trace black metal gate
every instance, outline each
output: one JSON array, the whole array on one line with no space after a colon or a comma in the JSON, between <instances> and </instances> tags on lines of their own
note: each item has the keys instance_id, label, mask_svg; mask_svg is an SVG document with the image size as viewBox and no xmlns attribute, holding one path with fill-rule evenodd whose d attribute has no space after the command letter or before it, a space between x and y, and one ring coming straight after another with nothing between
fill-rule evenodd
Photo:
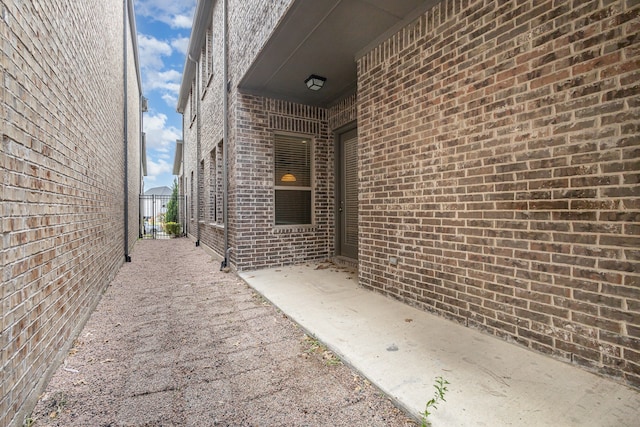
<instances>
[{"instance_id":1,"label":"black metal gate","mask_svg":"<svg viewBox=\"0 0 640 427\"><path fill-rule=\"evenodd\" d=\"M175 225L171 224L167 219L167 210L170 205L171 195L140 195L140 212L139 237L143 239L167 239L186 235L185 223L184 219L183 211L186 205L186 196L178 196L177 201L177 213L178 217Z\"/></svg>"}]
</instances>

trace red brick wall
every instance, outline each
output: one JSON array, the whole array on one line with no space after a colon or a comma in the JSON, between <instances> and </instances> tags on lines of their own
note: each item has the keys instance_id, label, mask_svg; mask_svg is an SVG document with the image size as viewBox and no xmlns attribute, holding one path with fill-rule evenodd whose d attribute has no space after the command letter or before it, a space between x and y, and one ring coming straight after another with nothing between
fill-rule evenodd
<instances>
[{"instance_id":1,"label":"red brick wall","mask_svg":"<svg viewBox=\"0 0 640 427\"><path fill-rule=\"evenodd\" d=\"M231 162L230 202L231 226L234 236L232 258L238 270L290 264L311 259L325 259L333 255L334 212L333 195L333 140L329 134L325 109L237 93L237 107L235 111L234 134ZM313 206L315 221L311 226L274 227L274 214L273 153L274 133L278 131L311 136L314 142L314 178L313 182L315 202Z\"/></svg>"},{"instance_id":2,"label":"red brick wall","mask_svg":"<svg viewBox=\"0 0 640 427\"><path fill-rule=\"evenodd\" d=\"M470 1L446 0L358 60L358 108L361 180L360 221L360 280L363 285L467 325L640 386L640 124L640 3L632 1L583 2L545 1Z\"/></svg>"}]
</instances>

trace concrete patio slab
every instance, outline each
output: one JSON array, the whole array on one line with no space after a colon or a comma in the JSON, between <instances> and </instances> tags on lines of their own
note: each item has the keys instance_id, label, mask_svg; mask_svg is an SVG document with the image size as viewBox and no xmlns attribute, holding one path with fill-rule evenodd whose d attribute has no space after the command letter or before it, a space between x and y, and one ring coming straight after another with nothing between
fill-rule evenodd
<instances>
[{"instance_id":1,"label":"concrete patio slab","mask_svg":"<svg viewBox=\"0 0 640 427\"><path fill-rule=\"evenodd\" d=\"M429 418L434 426L638 426L640 421L640 392L608 379L444 319L359 287L356 274L345 269L318 264L305 264L246 272L239 274L247 283L310 333L323 342L345 362L354 367L409 412L417 416L434 393L434 379L440 375L450 382L446 399Z\"/></svg>"}]
</instances>

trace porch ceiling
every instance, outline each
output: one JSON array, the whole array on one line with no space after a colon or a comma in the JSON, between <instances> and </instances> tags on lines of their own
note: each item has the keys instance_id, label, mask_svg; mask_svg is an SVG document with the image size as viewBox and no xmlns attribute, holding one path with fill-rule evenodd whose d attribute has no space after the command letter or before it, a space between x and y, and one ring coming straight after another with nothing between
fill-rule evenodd
<instances>
[{"instance_id":1,"label":"porch ceiling","mask_svg":"<svg viewBox=\"0 0 640 427\"><path fill-rule=\"evenodd\" d=\"M356 89L357 77L355 59L360 51L381 41L381 37L400 28L440 0L296 0L285 15L264 47L239 84L240 89L250 93L324 107L328 106ZM328 78L324 86L320 91L310 91L303 82L312 73Z\"/></svg>"}]
</instances>

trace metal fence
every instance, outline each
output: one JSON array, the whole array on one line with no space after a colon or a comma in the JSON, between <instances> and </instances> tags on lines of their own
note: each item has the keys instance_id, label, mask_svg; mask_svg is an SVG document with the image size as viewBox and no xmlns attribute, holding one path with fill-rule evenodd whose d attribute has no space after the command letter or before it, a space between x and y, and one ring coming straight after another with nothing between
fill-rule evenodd
<instances>
[{"instance_id":1,"label":"metal fence","mask_svg":"<svg viewBox=\"0 0 640 427\"><path fill-rule=\"evenodd\" d=\"M145 239L166 239L183 236L187 233L184 224L182 212L186 205L186 196L178 196L178 225L177 233L173 234L167 226L166 216L167 210L171 197L170 195L140 195L140 212L139 237Z\"/></svg>"}]
</instances>

